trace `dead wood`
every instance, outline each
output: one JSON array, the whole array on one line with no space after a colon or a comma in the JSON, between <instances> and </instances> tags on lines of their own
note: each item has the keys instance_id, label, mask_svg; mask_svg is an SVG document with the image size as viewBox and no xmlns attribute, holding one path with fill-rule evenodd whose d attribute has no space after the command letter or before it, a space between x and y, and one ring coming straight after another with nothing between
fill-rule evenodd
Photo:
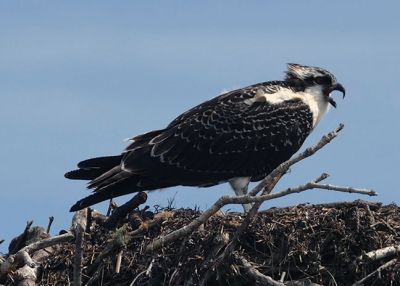
<instances>
[{"instance_id":1,"label":"dead wood","mask_svg":"<svg viewBox=\"0 0 400 286\"><path fill-rule=\"evenodd\" d=\"M146 202L147 198L147 194L144 192L140 192L133 197L133 198L123 205L119 207L114 209L112 213L105 222L104 226L109 229L113 229L117 226L118 222L125 218L127 215L129 213L135 209L142 204Z\"/></svg>"},{"instance_id":2,"label":"dead wood","mask_svg":"<svg viewBox=\"0 0 400 286\"><path fill-rule=\"evenodd\" d=\"M184 237L149 253L145 251L148 244L155 239L183 227L199 217L202 213L191 210L160 211L153 216L137 210L135 223L127 219L121 222L124 227L119 234L110 231L94 220L90 231L85 236L82 247L82 284L99 285L145 285L199 285L207 274L206 285L250 285L265 276L285 285L347 285L351 285L360 281L366 285L377 283L381 285L400 285L400 263L396 258L397 252L393 252L393 246L400 245L400 207L393 205L383 206L379 204L355 201L350 202L314 205L300 205L292 207L274 208L258 212L239 240L234 253L225 263L215 268L214 260L220 255L245 219L242 213L219 213L208 220L203 227ZM74 234L68 233L62 235L42 240L27 246L13 255L6 256L0 267L8 267L9 271L0 276L0 284L16 285L31 273L35 273L37 285L61 285L73 283L75 248ZM366 259L368 253L375 253L385 253L378 259ZM17 257L24 252L28 253L33 262ZM373 222L386 221L371 228ZM39 250L43 251L42 258L38 258ZM249 264L244 263L238 257L245 259Z\"/></svg>"}]
</instances>

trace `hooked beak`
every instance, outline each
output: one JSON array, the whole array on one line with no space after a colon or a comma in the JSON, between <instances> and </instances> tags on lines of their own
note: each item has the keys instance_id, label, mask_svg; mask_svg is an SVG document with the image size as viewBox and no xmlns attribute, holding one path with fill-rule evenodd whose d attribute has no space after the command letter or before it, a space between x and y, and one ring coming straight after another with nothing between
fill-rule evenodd
<instances>
[{"instance_id":1,"label":"hooked beak","mask_svg":"<svg viewBox=\"0 0 400 286\"><path fill-rule=\"evenodd\" d=\"M328 100L331 105L336 108L336 102L332 99L334 98L330 97L330 93L334 91L338 91L342 92L343 96L344 99L345 95L345 88L339 83L337 83L333 85L325 90L325 95L328 96Z\"/></svg>"}]
</instances>

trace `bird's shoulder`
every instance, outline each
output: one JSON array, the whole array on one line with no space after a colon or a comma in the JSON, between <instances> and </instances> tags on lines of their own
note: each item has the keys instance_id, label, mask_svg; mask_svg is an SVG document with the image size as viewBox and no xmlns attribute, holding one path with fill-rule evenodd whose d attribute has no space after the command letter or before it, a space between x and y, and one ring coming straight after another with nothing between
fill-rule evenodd
<instances>
[{"instance_id":1,"label":"bird's shoulder","mask_svg":"<svg viewBox=\"0 0 400 286\"><path fill-rule=\"evenodd\" d=\"M207 110L220 109L218 110L236 109L241 107L245 107L251 102L248 100L254 99L257 95L261 93L271 95L278 94L283 91L289 91L294 92L296 91L295 87L284 81L266 81L268 82L263 82L226 92L218 96L204 102L188 110L180 115L176 118L169 124L167 128L172 127L186 120L191 117L202 114Z\"/></svg>"}]
</instances>

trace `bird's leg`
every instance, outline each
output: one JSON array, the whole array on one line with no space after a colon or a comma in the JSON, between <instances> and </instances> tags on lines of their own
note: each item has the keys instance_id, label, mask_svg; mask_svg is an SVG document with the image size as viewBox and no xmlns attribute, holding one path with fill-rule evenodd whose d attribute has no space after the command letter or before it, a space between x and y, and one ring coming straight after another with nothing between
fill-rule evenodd
<instances>
[{"instance_id":1,"label":"bird's leg","mask_svg":"<svg viewBox=\"0 0 400 286\"><path fill-rule=\"evenodd\" d=\"M237 178L231 179L229 182L232 188L237 196L242 196L247 194L248 187L250 180L250 178L248 177L239 177ZM251 203L246 203L248 204L242 204L245 213L247 213L251 209L252 205Z\"/></svg>"}]
</instances>

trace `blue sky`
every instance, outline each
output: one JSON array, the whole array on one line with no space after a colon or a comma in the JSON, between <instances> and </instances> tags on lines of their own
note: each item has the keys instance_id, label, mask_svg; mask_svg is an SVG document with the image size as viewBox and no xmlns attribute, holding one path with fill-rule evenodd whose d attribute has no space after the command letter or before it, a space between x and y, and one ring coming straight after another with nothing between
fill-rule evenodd
<instances>
[{"instance_id":1,"label":"blue sky","mask_svg":"<svg viewBox=\"0 0 400 286\"><path fill-rule=\"evenodd\" d=\"M339 138L315 156L293 168L280 184L279 188L294 186L314 178L322 172L330 173L329 183L371 188L379 192L379 197L371 198L325 191L311 191L266 203L264 207L349 200L360 198L388 203L400 201L397 179L398 171L400 136L398 131L400 108L399 84L400 62L399 1L386 1L384 5L375 1L337 1L326 4L317 0L304 2L294 1L46 1L0 1L0 124L1 128L0 155L0 239L7 239L0 247L4 253L11 238L22 232L26 221L33 219L36 224L45 226L49 216L55 216L52 234L69 226L72 215L67 211L75 201L88 194L84 183L64 179L63 174L74 167L79 160L96 156L118 154L126 144L123 139L154 129L162 128L183 111L222 92L263 81L281 79L287 62L321 66L331 71L346 88L348 96L343 100L337 99L338 107L326 116L306 143L310 145L341 122L346 126ZM232 194L228 185L208 189L175 188L150 194L148 204L166 205L168 199L175 197L175 207L209 206L222 194ZM107 204L100 204L95 207L104 212ZM123 197L117 201L122 202L130 197Z\"/></svg>"}]
</instances>

